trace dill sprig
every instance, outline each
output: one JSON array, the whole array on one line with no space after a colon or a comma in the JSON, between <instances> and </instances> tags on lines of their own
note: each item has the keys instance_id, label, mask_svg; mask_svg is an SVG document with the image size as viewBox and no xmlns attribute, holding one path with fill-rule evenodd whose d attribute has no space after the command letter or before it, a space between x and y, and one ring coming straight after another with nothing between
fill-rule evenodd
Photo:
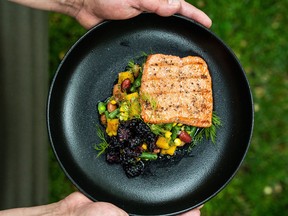
<instances>
[{"instance_id":1,"label":"dill sprig","mask_svg":"<svg viewBox=\"0 0 288 216\"><path fill-rule=\"evenodd\" d=\"M105 153L105 152L109 145L106 140L105 138L105 134L102 130L98 124L97 127L97 136L100 138L101 142L97 144L94 145L94 149L98 151L97 157L98 157L104 153Z\"/></svg>"},{"instance_id":2,"label":"dill sprig","mask_svg":"<svg viewBox=\"0 0 288 216\"><path fill-rule=\"evenodd\" d=\"M149 104L150 104L151 107L153 111L155 111L157 107L157 103L155 99L151 97L151 94L150 96L147 92L147 94L143 94L141 95L141 99Z\"/></svg>"},{"instance_id":3,"label":"dill sprig","mask_svg":"<svg viewBox=\"0 0 288 216\"><path fill-rule=\"evenodd\" d=\"M157 135L164 134L166 133L164 132L168 131L164 129L162 124L148 124L148 127L149 125L151 131L155 134Z\"/></svg>"},{"instance_id":4,"label":"dill sprig","mask_svg":"<svg viewBox=\"0 0 288 216\"><path fill-rule=\"evenodd\" d=\"M211 140L213 144L214 143L216 142L216 132L217 128L221 126L221 120L219 116L214 112L213 111L212 120L212 124L211 126L207 128L203 128L199 130L199 131L195 136L193 139L193 140L195 144L201 141L204 137L208 140Z\"/></svg>"}]
</instances>

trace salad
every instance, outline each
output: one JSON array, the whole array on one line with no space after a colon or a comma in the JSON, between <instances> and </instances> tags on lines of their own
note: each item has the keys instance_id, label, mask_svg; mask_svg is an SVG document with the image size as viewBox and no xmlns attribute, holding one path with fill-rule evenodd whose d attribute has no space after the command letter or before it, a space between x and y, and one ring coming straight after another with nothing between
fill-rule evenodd
<instances>
[{"instance_id":1,"label":"salad","mask_svg":"<svg viewBox=\"0 0 288 216\"><path fill-rule=\"evenodd\" d=\"M141 101L148 101L153 106L157 106L148 95L144 95L139 92L141 85L141 80L143 72L143 64L138 64L131 60L123 72L119 72L116 83L113 87L111 96L102 101L98 102L98 112L100 121L100 125L98 125L97 132L101 142L95 145L95 148L98 152L97 157L105 153L106 161L110 164L121 164L128 178L129 177L135 177L143 174L149 163L161 160L169 160L179 154L183 156L187 155L192 149L197 144L204 138L210 140L215 143L217 128L221 125L220 118L213 111L212 121L212 125L206 128L202 128L174 122L161 124L156 124L146 123L141 117Z\"/></svg>"}]
</instances>

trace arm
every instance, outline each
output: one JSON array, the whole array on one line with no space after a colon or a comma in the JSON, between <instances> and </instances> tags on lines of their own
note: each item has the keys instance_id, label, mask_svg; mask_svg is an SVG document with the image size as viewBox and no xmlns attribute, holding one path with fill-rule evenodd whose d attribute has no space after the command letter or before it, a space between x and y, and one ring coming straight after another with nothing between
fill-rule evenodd
<instances>
[{"instance_id":1,"label":"arm","mask_svg":"<svg viewBox=\"0 0 288 216\"><path fill-rule=\"evenodd\" d=\"M121 209L112 204L105 202L94 202L89 199L85 196L79 192L75 192L59 202L41 206L26 208L19 208L1 211L0 212L0 216L61 216L65 215L74 216L83 216L81 215L90 216L128 216L128 214ZM200 210L201 206L200 207L180 215L178 216L200 216Z\"/></svg>"},{"instance_id":2,"label":"arm","mask_svg":"<svg viewBox=\"0 0 288 216\"><path fill-rule=\"evenodd\" d=\"M0 216L61 216L65 215L74 216L79 216L83 215L88 216L128 216L128 214L119 208L110 203L102 202L94 202L92 201L82 194L78 192L75 192L70 195L64 199L56 203L34 207L24 208L19 208L1 211L0 212Z\"/></svg>"},{"instance_id":3,"label":"arm","mask_svg":"<svg viewBox=\"0 0 288 216\"><path fill-rule=\"evenodd\" d=\"M133 0L135 1L127 0L88 0L10 0L10 1L38 9L53 11L65 14L73 17L86 28L90 28L106 19L110 19L114 20L119 19L127 19L136 16L145 11L155 13L162 16L169 16L177 13L192 19L209 28L212 23L211 19L202 11L183 0Z\"/></svg>"},{"instance_id":4,"label":"arm","mask_svg":"<svg viewBox=\"0 0 288 216\"><path fill-rule=\"evenodd\" d=\"M8 210L0 211L0 216L29 216L40 216L57 215L59 214L54 214L58 208L59 203L55 203L53 204L52 204L41 206L25 208L17 208Z\"/></svg>"}]
</instances>

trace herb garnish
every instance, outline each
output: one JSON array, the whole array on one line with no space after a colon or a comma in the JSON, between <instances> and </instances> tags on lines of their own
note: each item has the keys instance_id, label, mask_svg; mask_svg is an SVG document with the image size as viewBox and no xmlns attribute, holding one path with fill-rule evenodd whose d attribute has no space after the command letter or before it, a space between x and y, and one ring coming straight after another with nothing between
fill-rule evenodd
<instances>
[{"instance_id":1,"label":"herb garnish","mask_svg":"<svg viewBox=\"0 0 288 216\"><path fill-rule=\"evenodd\" d=\"M97 134L101 141L100 143L96 144L95 143L94 149L98 151L97 157L98 157L104 153L105 153L106 149L110 146L109 145L106 140L105 135L105 134L102 130L98 124L97 126Z\"/></svg>"},{"instance_id":2,"label":"herb garnish","mask_svg":"<svg viewBox=\"0 0 288 216\"><path fill-rule=\"evenodd\" d=\"M217 128L221 126L221 120L219 116L214 112L213 111L212 118L212 125L210 127L206 128L202 128L195 136L193 140L194 144L195 144L202 140L204 136L208 141L209 139L213 142L211 143L215 143L216 141L216 132Z\"/></svg>"}]
</instances>

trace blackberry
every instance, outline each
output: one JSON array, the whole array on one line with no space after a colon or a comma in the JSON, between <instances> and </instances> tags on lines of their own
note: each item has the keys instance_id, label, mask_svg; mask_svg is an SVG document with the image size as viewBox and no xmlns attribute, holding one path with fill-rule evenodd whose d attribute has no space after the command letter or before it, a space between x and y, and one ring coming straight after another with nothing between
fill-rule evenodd
<instances>
[{"instance_id":1,"label":"blackberry","mask_svg":"<svg viewBox=\"0 0 288 216\"><path fill-rule=\"evenodd\" d=\"M138 126L138 123L142 120L137 119L133 119L127 122L129 126L130 129L132 129L136 127L137 124Z\"/></svg>"},{"instance_id":2,"label":"blackberry","mask_svg":"<svg viewBox=\"0 0 288 216\"><path fill-rule=\"evenodd\" d=\"M121 161L120 153L120 149L118 148L108 148L106 155L106 161L110 163L120 163Z\"/></svg>"},{"instance_id":3,"label":"blackberry","mask_svg":"<svg viewBox=\"0 0 288 216\"><path fill-rule=\"evenodd\" d=\"M120 125L117 131L117 136L119 141L122 142L128 141L131 137L131 133L130 129L125 127L125 125L120 124Z\"/></svg>"},{"instance_id":4,"label":"blackberry","mask_svg":"<svg viewBox=\"0 0 288 216\"><path fill-rule=\"evenodd\" d=\"M144 139L145 138L150 134L152 133L149 126L143 122L141 121L139 121L135 128L135 131L140 137Z\"/></svg>"},{"instance_id":5,"label":"blackberry","mask_svg":"<svg viewBox=\"0 0 288 216\"><path fill-rule=\"evenodd\" d=\"M108 141L110 149L111 148L118 148L122 146L122 143L120 142L119 141L117 137L118 136L111 136Z\"/></svg>"},{"instance_id":6,"label":"blackberry","mask_svg":"<svg viewBox=\"0 0 288 216\"><path fill-rule=\"evenodd\" d=\"M126 157L127 158L135 158L140 156L141 154L141 152L139 148L132 149L128 147L127 147L123 149L122 150L122 155Z\"/></svg>"},{"instance_id":7,"label":"blackberry","mask_svg":"<svg viewBox=\"0 0 288 216\"><path fill-rule=\"evenodd\" d=\"M149 151L151 151L151 152L156 148L156 144L157 136L153 133L150 131L145 138L145 141L148 146Z\"/></svg>"},{"instance_id":8,"label":"blackberry","mask_svg":"<svg viewBox=\"0 0 288 216\"><path fill-rule=\"evenodd\" d=\"M141 145L143 142L143 141L140 137L136 136L135 137L130 139L128 143L129 143L129 147L134 148Z\"/></svg>"},{"instance_id":9,"label":"blackberry","mask_svg":"<svg viewBox=\"0 0 288 216\"><path fill-rule=\"evenodd\" d=\"M140 160L141 161L138 161L134 163L127 163L123 164L123 168L127 176L131 178L131 177L135 177L141 175L144 171L145 166L144 162Z\"/></svg>"}]
</instances>

